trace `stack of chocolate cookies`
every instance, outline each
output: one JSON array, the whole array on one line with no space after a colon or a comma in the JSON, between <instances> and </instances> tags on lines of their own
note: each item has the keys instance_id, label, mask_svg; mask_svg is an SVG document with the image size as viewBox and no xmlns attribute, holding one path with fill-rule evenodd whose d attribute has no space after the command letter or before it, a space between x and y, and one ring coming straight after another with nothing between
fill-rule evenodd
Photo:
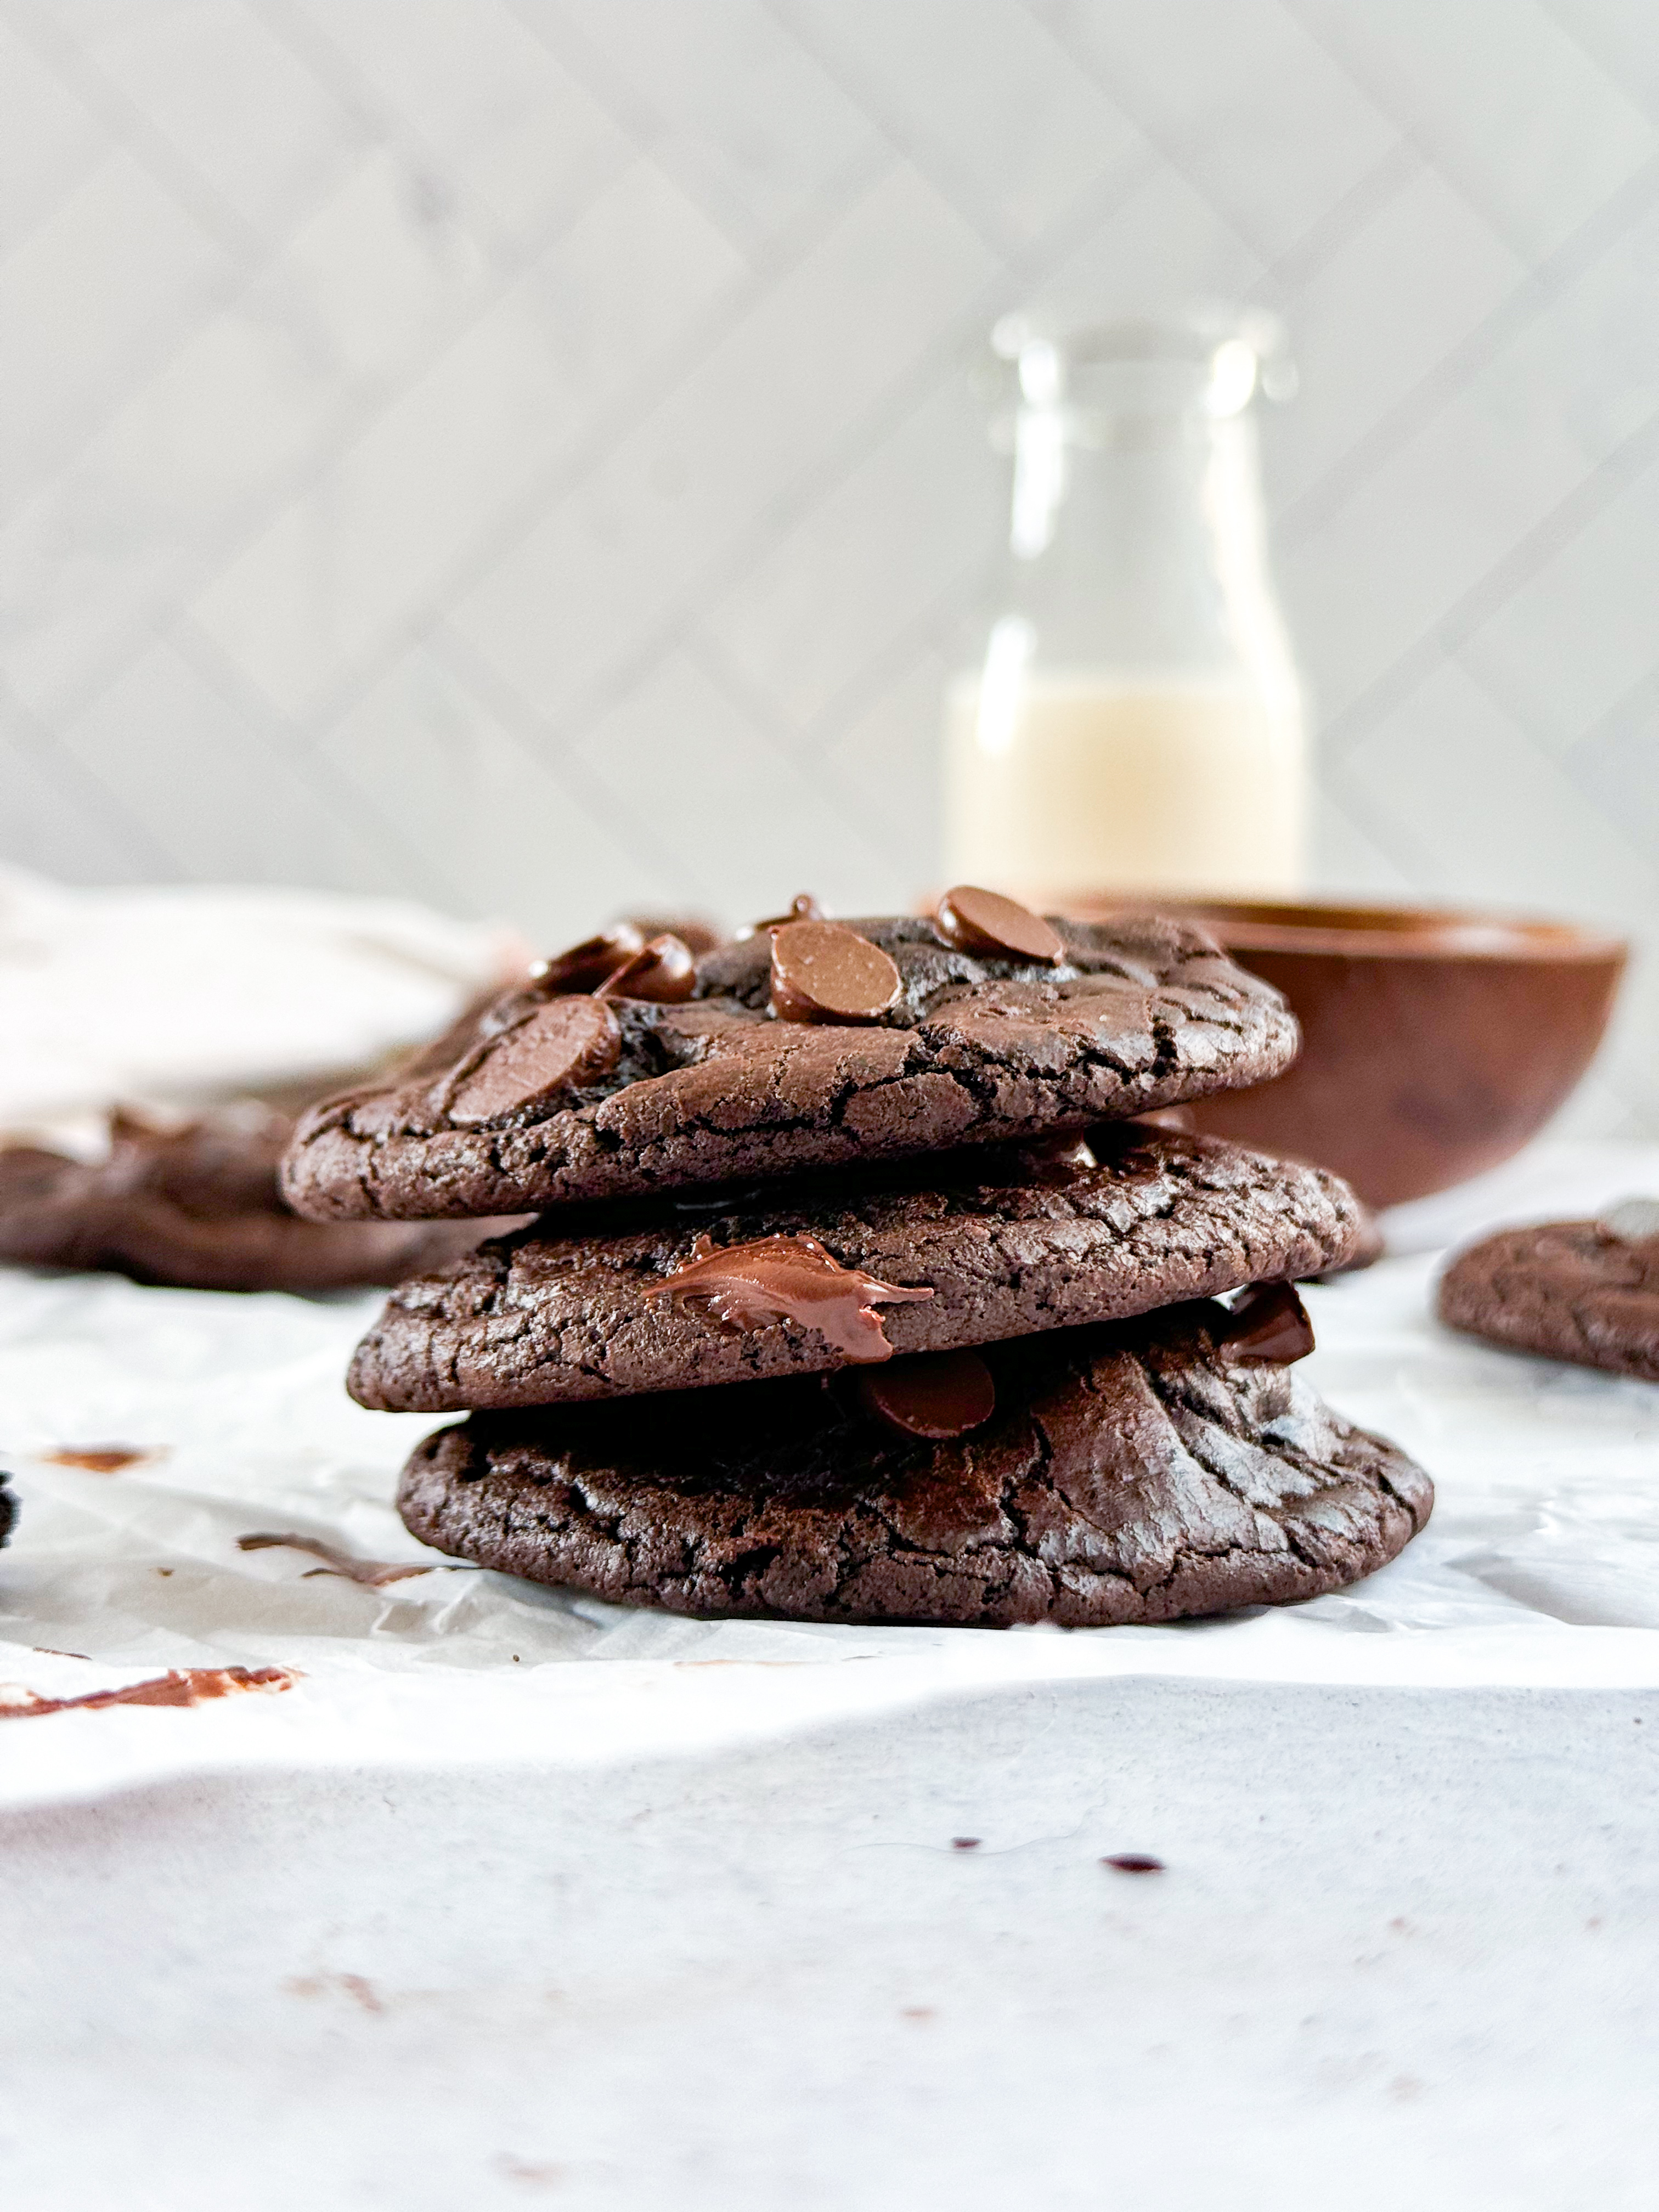
<instances>
[{"instance_id":1,"label":"stack of chocolate cookies","mask_svg":"<svg viewBox=\"0 0 1659 2212\"><path fill-rule=\"evenodd\" d=\"M1351 1263L1367 1234L1358 1203L1336 1178L1145 1118L1279 1071L1297 1045L1285 1004L1193 927L1151 917L1098 925L1042 918L992 893L961 887L931 917L826 921L811 901L696 957L677 937L613 930L545 963L398 1081L325 1101L301 1121L283 1168L288 1202L312 1219L410 1220L536 1212L533 1223L400 1286L355 1356L349 1388L366 1407L467 1413L415 1451L398 1497L408 1527L448 1553L614 1601L693 1613L999 1626L1152 1621L1309 1596L1347 1584L1394 1556L1428 1517L1431 1483L1398 1449L1332 1414L1295 1370L1313 1340L1294 1281Z\"/></svg>"}]
</instances>

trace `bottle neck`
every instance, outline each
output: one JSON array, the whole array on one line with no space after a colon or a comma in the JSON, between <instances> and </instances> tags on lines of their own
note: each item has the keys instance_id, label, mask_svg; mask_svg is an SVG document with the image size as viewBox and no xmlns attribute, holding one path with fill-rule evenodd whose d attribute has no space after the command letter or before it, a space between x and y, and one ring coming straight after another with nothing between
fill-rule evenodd
<instances>
[{"instance_id":1,"label":"bottle neck","mask_svg":"<svg viewBox=\"0 0 1659 2212\"><path fill-rule=\"evenodd\" d=\"M1003 596L1007 613L1025 625L1032 662L1055 672L1119 672L1127 678L1242 684L1279 703L1294 701L1297 678L1268 575L1255 420L1245 411L1218 418L1194 410L1158 415L1024 405L1016 416L1009 556Z\"/></svg>"}]
</instances>

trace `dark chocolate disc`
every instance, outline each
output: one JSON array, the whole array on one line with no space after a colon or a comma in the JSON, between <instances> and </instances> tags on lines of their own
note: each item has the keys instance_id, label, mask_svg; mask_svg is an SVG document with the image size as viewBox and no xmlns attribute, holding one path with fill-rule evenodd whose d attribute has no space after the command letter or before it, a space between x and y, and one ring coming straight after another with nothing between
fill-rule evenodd
<instances>
[{"instance_id":1,"label":"dark chocolate disc","mask_svg":"<svg viewBox=\"0 0 1659 2212\"><path fill-rule=\"evenodd\" d=\"M623 997L664 1003L678 1003L690 999L696 986L695 962L690 951L680 939L668 933L657 937L598 985L597 994L603 998Z\"/></svg>"},{"instance_id":2,"label":"dark chocolate disc","mask_svg":"<svg viewBox=\"0 0 1659 2212\"><path fill-rule=\"evenodd\" d=\"M823 910L816 898L810 894L803 893L795 896L787 913L746 925L737 932L736 941L741 942L797 921L821 921L824 918Z\"/></svg>"},{"instance_id":3,"label":"dark chocolate disc","mask_svg":"<svg viewBox=\"0 0 1659 2212\"><path fill-rule=\"evenodd\" d=\"M1062 959L1066 947L1048 922L1013 900L979 887L958 884L939 899L935 919L941 933L957 949L971 953L1054 963Z\"/></svg>"},{"instance_id":4,"label":"dark chocolate disc","mask_svg":"<svg viewBox=\"0 0 1659 2212\"><path fill-rule=\"evenodd\" d=\"M936 1441L956 1437L988 1422L995 1408L995 1385L987 1363L971 1349L907 1357L862 1373L855 1383L858 1398L865 1411L902 1435Z\"/></svg>"},{"instance_id":5,"label":"dark chocolate disc","mask_svg":"<svg viewBox=\"0 0 1659 2212\"><path fill-rule=\"evenodd\" d=\"M1254 1285L1244 1291L1232 1306L1224 1340L1225 1357L1244 1364L1290 1364L1310 1354L1316 1347L1311 1322L1294 1285L1287 1282Z\"/></svg>"},{"instance_id":6,"label":"dark chocolate disc","mask_svg":"<svg viewBox=\"0 0 1659 2212\"><path fill-rule=\"evenodd\" d=\"M448 1107L450 1119L463 1127L483 1123L561 1091L575 1091L603 1079L617 1065L621 1051L620 1030L612 1010L595 997L561 995L501 1036L459 1087Z\"/></svg>"},{"instance_id":7,"label":"dark chocolate disc","mask_svg":"<svg viewBox=\"0 0 1659 2212\"><path fill-rule=\"evenodd\" d=\"M646 938L634 923L625 921L533 965L530 971L531 984L544 994L589 992L645 949Z\"/></svg>"},{"instance_id":8,"label":"dark chocolate disc","mask_svg":"<svg viewBox=\"0 0 1659 2212\"><path fill-rule=\"evenodd\" d=\"M898 969L886 952L843 924L808 920L787 922L772 932L770 1000L774 1012L781 1019L799 1022L861 1023L877 1020L896 1003L902 986Z\"/></svg>"}]
</instances>

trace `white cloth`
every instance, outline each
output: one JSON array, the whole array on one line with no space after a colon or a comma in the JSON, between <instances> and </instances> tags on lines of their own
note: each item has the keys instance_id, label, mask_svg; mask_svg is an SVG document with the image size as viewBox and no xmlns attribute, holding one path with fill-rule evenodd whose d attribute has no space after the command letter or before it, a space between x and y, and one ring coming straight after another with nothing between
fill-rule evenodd
<instances>
[{"instance_id":1,"label":"white cloth","mask_svg":"<svg viewBox=\"0 0 1659 2212\"><path fill-rule=\"evenodd\" d=\"M0 1133L40 1132L90 1145L105 1109L116 1102L186 1108L228 1093L330 1077L434 1034L512 962L516 943L503 928L457 922L411 903L289 890L191 886L75 890L0 867Z\"/></svg>"}]
</instances>

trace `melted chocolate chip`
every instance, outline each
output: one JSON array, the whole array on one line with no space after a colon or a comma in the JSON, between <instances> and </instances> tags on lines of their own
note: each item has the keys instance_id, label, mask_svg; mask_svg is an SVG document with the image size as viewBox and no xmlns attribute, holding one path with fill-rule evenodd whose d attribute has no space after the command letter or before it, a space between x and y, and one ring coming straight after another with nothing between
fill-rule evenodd
<instances>
[{"instance_id":1,"label":"melted chocolate chip","mask_svg":"<svg viewBox=\"0 0 1659 2212\"><path fill-rule=\"evenodd\" d=\"M935 1441L954 1438L985 1424L995 1410L995 1389L993 1376L982 1358L970 1349L911 1356L858 1377L857 1395L866 1412L902 1436Z\"/></svg>"},{"instance_id":2,"label":"melted chocolate chip","mask_svg":"<svg viewBox=\"0 0 1659 2212\"><path fill-rule=\"evenodd\" d=\"M544 993L588 993L640 953L645 947L646 937L633 922L623 921L531 967L528 976L532 985Z\"/></svg>"},{"instance_id":3,"label":"melted chocolate chip","mask_svg":"<svg viewBox=\"0 0 1659 2212\"><path fill-rule=\"evenodd\" d=\"M772 935L770 1002L778 1018L797 1022L868 1023L878 1019L897 1002L901 988L900 972L888 954L849 927L836 923L803 919L775 927Z\"/></svg>"},{"instance_id":4,"label":"melted chocolate chip","mask_svg":"<svg viewBox=\"0 0 1659 2212\"><path fill-rule=\"evenodd\" d=\"M1283 1282L1253 1285L1243 1292L1231 1309L1222 1340L1228 1358L1239 1364L1288 1365L1308 1356L1316 1347L1310 1320L1293 1285Z\"/></svg>"},{"instance_id":5,"label":"melted chocolate chip","mask_svg":"<svg viewBox=\"0 0 1659 2212\"><path fill-rule=\"evenodd\" d=\"M695 962L690 951L678 937L666 933L655 938L623 965L615 969L596 988L599 998L623 997L662 1003L678 1003L690 999L696 986Z\"/></svg>"},{"instance_id":6,"label":"melted chocolate chip","mask_svg":"<svg viewBox=\"0 0 1659 2212\"><path fill-rule=\"evenodd\" d=\"M460 1085L449 1105L450 1119L463 1127L480 1124L548 1097L599 1081L616 1066L621 1054L621 1030L611 1008L592 996L559 996L505 1033Z\"/></svg>"},{"instance_id":7,"label":"melted chocolate chip","mask_svg":"<svg viewBox=\"0 0 1659 2212\"><path fill-rule=\"evenodd\" d=\"M803 893L795 896L787 913L746 925L737 932L735 941L746 941L755 936L798 921L822 921L825 917L817 900L810 894Z\"/></svg>"},{"instance_id":8,"label":"melted chocolate chip","mask_svg":"<svg viewBox=\"0 0 1659 2212\"><path fill-rule=\"evenodd\" d=\"M1164 1863L1152 1855L1138 1853L1123 1853L1102 1857L1102 1865L1113 1870L1131 1875L1145 1875L1165 1871Z\"/></svg>"},{"instance_id":9,"label":"melted chocolate chip","mask_svg":"<svg viewBox=\"0 0 1659 2212\"><path fill-rule=\"evenodd\" d=\"M1047 921L1015 901L976 886L958 885L947 891L938 902L936 921L940 933L957 949L969 953L1053 963L1064 957L1065 944Z\"/></svg>"},{"instance_id":10,"label":"melted chocolate chip","mask_svg":"<svg viewBox=\"0 0 1659 2212\"><path fill-rule=\"evenodd\" d=\"M882 1362L893 1356L874 1305L930 1299L932 1289L890 1286L861 1270L844 1268L815 1237L778 1235L720 1249L704 1233L695 1241L691 1260L644 1294L648 1297L671 1296L679 1304L704 1310L723 1328L736 1332L763 1328L784 1318L813 1328L852 1364Z\"/></svg>"},{"instance_id":11,"label":"melted chocolate chip","mask_svg":"<svg viewBox=\"0 0 1659 2212\"><path fill-rule=\"evenodd\" d=\"M1024 1178L1032 1182L1062 1186L1071 1182L1078 1174L1097 1170L1099 1163L1085 1137L1058 1134L1018 1146L1018 1155Z\"/></svg>"}]
</instances>

